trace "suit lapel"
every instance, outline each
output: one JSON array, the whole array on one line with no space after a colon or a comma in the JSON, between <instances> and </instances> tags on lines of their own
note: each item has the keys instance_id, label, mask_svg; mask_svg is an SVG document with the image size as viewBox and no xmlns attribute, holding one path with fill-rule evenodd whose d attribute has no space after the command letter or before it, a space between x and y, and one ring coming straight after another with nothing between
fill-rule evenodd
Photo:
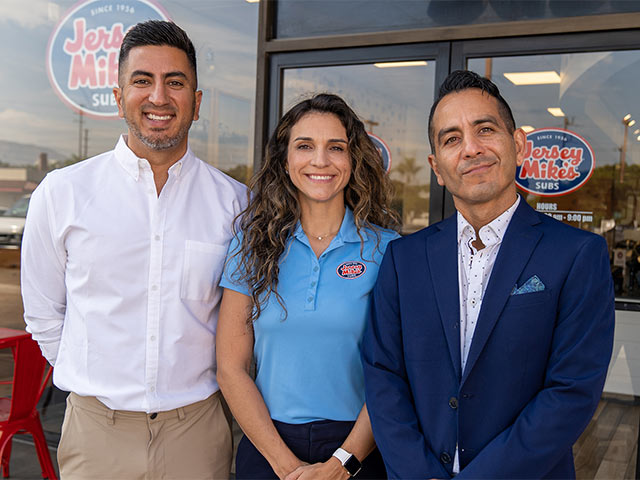
<instances>
[{"instance_id":1,"label":"suit lapel","mask_svg":"<svg viewBox=\"0 0 640 480\"><path fill-rule=\"evenodd\" d=\"M506 231L487 286L484 295L481 309L471 345L461 384L464 383L481 353L508 299L513 288L527 263L542 235L534 226L539 220L531 207L521 198L520 204L516 210Z\"/></svg>"},{"instance_id":2,"label":"suit lapel","mask_svg":"<svg viewBox=\"0 0 640 480\"><path fill-rule=\"evenodd\" d=\"M436 293L436 300L452 363L459 380L461 376L460 341L459 321L460 317L459 308L458 266L457 251L457 225L456 214L445 220L438 225L440 231L428 238L426 246L432 285Z\"/></svg>"}]
</instances>

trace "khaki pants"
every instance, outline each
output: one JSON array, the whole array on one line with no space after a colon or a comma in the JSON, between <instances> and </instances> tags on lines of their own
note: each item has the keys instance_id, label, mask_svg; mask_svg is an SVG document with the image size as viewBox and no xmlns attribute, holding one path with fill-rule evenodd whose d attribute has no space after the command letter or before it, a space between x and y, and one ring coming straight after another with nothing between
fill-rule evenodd
<instances>
[{"instance_id":1,"label":"khaki pants","mask_svg":"<svg viewBox=\"0 0 640 480\"><path fill-rule=\"evenodd\" d=\"M60 475L63 480L88 479L229 479L232 450L232 440L230 426L222 405L220 391L205 400L173 410L154 414L114 410L108 408L94 397L82 397L72 393L68 397L58 453Z\"/></svg>"}]
</instances>

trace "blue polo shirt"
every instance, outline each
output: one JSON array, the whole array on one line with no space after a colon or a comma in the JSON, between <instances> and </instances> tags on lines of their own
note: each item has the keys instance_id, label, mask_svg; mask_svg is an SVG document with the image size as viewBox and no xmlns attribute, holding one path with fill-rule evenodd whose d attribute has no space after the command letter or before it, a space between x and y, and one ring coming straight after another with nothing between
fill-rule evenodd
<instances>
[{"instance_id":1,"label":"blue polo shirt","mask_svg":"<svg viewBox=\"0 0 640 480\"><path fill-rule=\"evenodd\" d=\"M341 228L326 250L318 259L299 223L281 258L278 290L287 308L287 317L272 294L254 325L254 353L257 364L256 384L262 395L272 418L279 421L296 424L326 419L350 421L355 420L364 403L364 382L360 356L360 347L370 295L376 279L380 263L388 242L400 236L394 231L379 229L380 243L376 249L376 236L372 231L363 229L364 247L361 255L361 240L357 232L351 211L347 208ZM237 247L239 241L235 238L229 248L228 261L220 286L249 295L247 287L231 280L237 268L236 258L231 256Z\"/></svg>"}]
</instances>

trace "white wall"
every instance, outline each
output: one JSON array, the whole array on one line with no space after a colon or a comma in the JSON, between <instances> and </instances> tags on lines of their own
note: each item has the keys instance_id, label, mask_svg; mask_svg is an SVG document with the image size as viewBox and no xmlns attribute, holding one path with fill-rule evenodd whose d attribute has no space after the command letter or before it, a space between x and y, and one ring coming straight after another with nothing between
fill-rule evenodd
<instances>
[{"instance_id":1,"label":"white wall","mask_svg":"<svg viewBox=\"0 0 640 480\"><path fill-rule=\"evenodd\" d=\"M627 394L640 396L640 312L617 310L613 352L606 382L604 388L605 392Z\"/></svg>"}]
</instances>

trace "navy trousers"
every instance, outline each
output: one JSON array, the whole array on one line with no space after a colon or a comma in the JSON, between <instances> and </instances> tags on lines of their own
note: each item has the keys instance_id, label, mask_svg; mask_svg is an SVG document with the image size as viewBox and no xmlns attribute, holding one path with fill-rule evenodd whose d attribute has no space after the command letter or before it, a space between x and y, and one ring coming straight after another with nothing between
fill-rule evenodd
<instances>
[{"instance_id":1,"label":"navy trousers","mask_svg":"<svg viewBox=\"0 0 640 480\"><path fill-rule=\"evenodd\" d=\"M312 464L328 460L336 449L340 447L352 429L354 422L324 420L302 424L290 424L273 420L275 426L284 442L300 460ZM236 461L236 479L258 479L265 480L269 479L278 480L277 476L267 461L253 445L245 435L238 445ZM370 479L383 480L387 478L386 472L380 452L376 448L362 463L363 467L356 477L358 479Z\"/></svg>"}]
</instances>

